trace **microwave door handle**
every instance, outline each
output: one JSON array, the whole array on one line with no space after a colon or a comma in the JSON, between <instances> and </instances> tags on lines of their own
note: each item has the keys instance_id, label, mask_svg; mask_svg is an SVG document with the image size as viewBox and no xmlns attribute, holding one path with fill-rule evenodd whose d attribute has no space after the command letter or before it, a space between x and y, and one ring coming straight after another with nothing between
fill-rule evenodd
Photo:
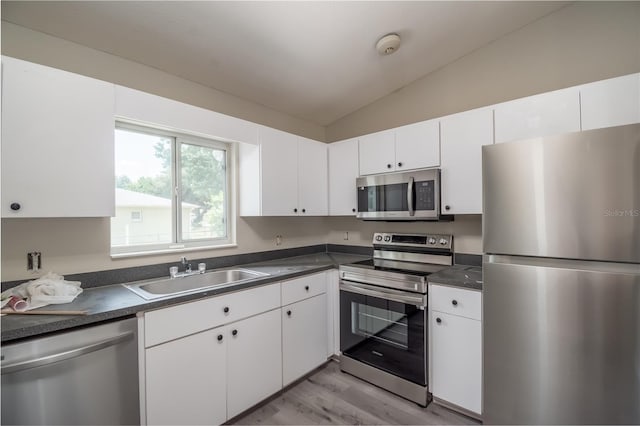
<instances>
[{"instance_id":1,"label":"microwave door handle","mask_svg":"<svg viewBox=\"0 0 640 426\"><path fill-rule=\"evenodd\" d=\"M415 214L414 197L414 178L410 176L407 188L407 200L408 206L409 216L414 216Z\"/></svg>"}]
</instances>

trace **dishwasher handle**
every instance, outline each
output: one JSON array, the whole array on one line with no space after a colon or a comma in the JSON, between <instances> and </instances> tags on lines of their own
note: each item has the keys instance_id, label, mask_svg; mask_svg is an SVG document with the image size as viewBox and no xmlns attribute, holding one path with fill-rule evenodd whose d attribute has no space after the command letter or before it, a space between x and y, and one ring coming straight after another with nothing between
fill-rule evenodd
<instances>
[{"instance_id":1,"label":"dishwasher handle","mask_svg":"<svg viewBox=\"0 0 640 426\"><path fill-rule=\"evenodd\" d=\"M46 365L70 359L115 345L130 339L134 336L134 332L127 332L88 345L58 353L24 361L20 361L1 366L0 371L1 374L6 374Z\"/></svg>"}]
</instances>

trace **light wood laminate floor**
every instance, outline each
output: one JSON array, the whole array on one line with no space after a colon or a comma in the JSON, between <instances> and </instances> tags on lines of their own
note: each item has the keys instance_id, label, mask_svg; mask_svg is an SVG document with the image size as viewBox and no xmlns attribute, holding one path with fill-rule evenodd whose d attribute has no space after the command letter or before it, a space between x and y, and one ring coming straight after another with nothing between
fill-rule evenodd
<instances>
[{"instance_id":1,"label":"light wood laminate floor","mask_svg":"<svg viewBox=\"0 0 640 426\"><path fill-rule=\"evenodd\" d=\"M233 420L232 424L245 425L317 425L324 424L347 425L456 425L465 424L476 425L480 422L432 403L425 408L340 371L338 362L331 361L315 373L245 414Z\"/></svg>"}]
</instances>

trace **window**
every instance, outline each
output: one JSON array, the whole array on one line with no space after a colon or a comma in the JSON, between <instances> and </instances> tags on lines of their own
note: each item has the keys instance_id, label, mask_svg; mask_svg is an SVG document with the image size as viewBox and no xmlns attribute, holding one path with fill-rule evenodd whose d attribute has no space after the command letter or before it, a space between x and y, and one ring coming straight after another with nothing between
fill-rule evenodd
<instances>
[{"instance_id":1,"label":"window","mask_svg":"<svg viewBox=\"0 0 640 426\"><path fill-rule=\"evenodd\" d=\"M116 214L111 221L111 242L112 254L137 253L232 244L233 240L230 219L230 145L222 142L129 124L117 123L115 131L115 162L116 178L115 186Z\"/></svg>"}]
</instances>

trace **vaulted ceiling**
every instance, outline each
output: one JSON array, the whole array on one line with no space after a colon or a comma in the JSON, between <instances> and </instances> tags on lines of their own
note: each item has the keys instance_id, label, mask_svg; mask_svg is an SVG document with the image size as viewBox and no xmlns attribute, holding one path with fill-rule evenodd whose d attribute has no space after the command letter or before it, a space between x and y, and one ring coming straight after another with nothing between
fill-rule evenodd
<instances>
[{"instance_id":1,"label":"vaulted ceiling","mask_svg":"<svg viewBox=\"0 0 640 426\"><path fill-rule=\"evenodd\" d=\"M355 1L280 2L270 1L43 1L2 1L2 20L29 28L150 66L320 125L328 125L340 118L499 38L565 6L567 2L504 1L490 2L440 1ZM381 57L375 49L376 40L387 33L398 33L403 40L397 53Z\"/></svg>"}]
</instances>

